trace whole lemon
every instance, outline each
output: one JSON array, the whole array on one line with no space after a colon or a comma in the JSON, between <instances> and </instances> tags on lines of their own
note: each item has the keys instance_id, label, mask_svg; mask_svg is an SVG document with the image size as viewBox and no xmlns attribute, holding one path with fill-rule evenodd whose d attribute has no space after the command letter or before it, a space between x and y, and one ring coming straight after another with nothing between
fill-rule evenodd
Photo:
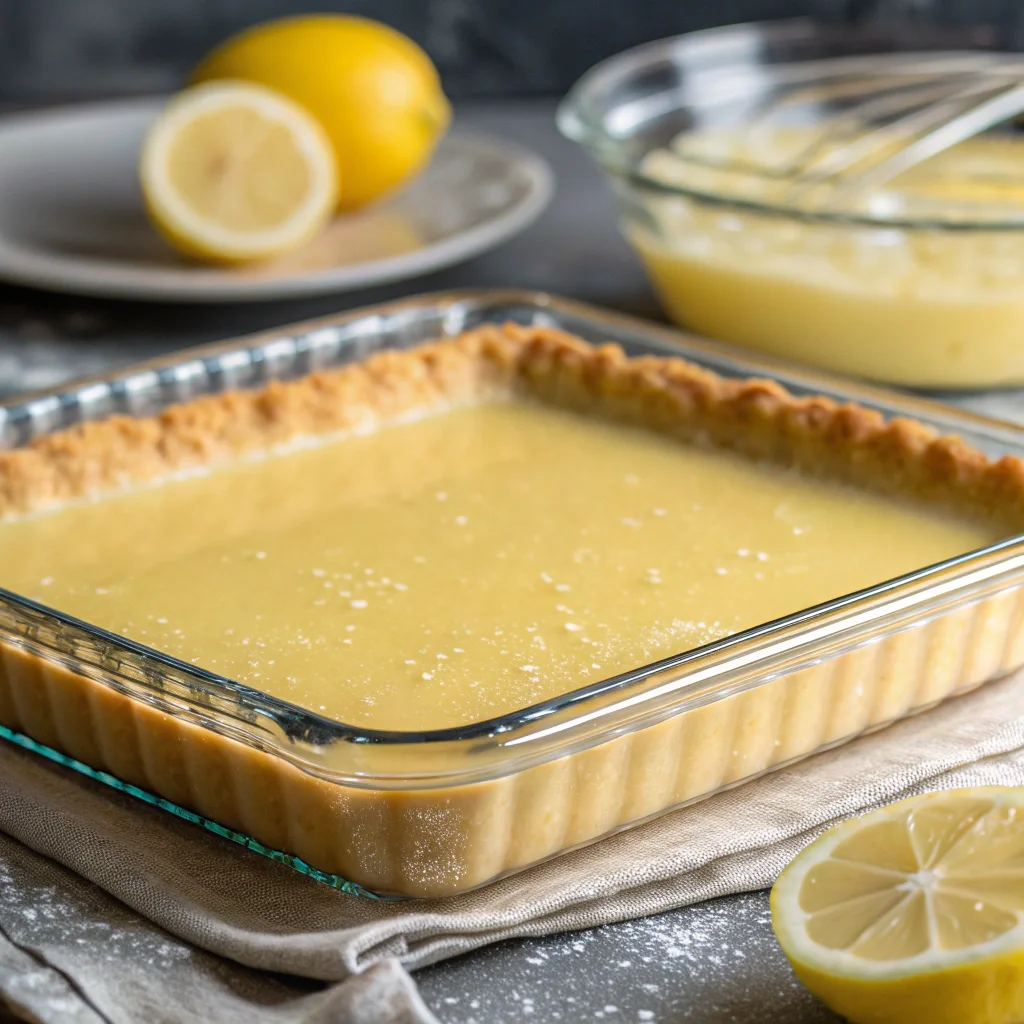
<instances>
[{"instance_id":1,"label":"whole lemon","mask_svg":"<svg viewBox=\"0 0 1024 1024\"><path fill-rule=\"evenodd\" d=\"M193 84L220 79L243 80L269 86L305 107L322 125L334 148L340 178L339 209L358 207L394 189L423 169L450 121L451 111L434 65L423 50L403 34L371 19L345 15L317 15L287 18L251 27L217 47L193 72Z\"/></svg>"}]
</instances>

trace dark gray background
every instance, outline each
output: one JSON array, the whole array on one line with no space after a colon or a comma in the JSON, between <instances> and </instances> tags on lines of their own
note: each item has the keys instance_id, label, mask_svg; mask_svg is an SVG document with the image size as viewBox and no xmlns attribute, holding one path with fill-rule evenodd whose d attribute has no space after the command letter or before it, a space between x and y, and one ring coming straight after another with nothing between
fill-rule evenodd
<instances>
[{"instance_id":1,"label":"dark gray background","mask_svg":"<svg viewBox=\"0 0 1024 1024\"><path fill-rule=\"evenodd\" d=\"M446 89L454 99L562 93L593 62L638 42L685 31L742 21L805 15L831 21L926 21L945 25L994 24L1005 30L1012 44L1024 49L1024 5L1017 0L0 0L0 101L34 102L133 92L163 91L178 86L185 72L214 44L246 25L292 13L311 11L346 11L371 16L394 25L425 46L441 70Z\"/></svg>"}]
</instances>

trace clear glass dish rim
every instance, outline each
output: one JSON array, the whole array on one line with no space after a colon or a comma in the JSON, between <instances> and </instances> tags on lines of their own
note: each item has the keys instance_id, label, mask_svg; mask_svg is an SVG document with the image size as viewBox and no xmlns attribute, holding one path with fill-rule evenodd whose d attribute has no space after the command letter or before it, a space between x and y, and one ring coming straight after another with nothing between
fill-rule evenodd
<instances>
[{"instance_id":1,"label":"clear glass dish rim","mask_svg":"<svg viewBox=\"0 0 1024 1024\"><path fill-rule=\"evenodd\" d=\"M1004 235L1024 231L1024 214L1017 220L996 221L944 220L940 218L884 217L860 214L805 210L790 206L740 198L723 193L669 184L644 174L628 161L619 158L622 151L621 142L586 115L586 97L592 91L599 90L609 78L625 80L660 58L672 59L673 52L698 46L705 40L710 43L727 40L730 35L754 32L766 40L783 43L799 34L806 39L810 33L829 31L829 26L822 26L807 18L795 18L769 22L749 22L694 31L641 44L607 58L586 71L557 105L556 125L565 138L582 146L606 173L635 189L692 200L708 206L800 222L876 230L916 230L957 234L995 233ZM856 33L857 27L843 26L844 33Z\"/></svg>"},{"instance_id":2,"label":"clear glass dish rim","mask_svg":"<svg viewBox=\"0 0 1024 1024\"><path fill-rule=\"evenodd\" d=\"M286 741L255 735L251 728L226 728L209 707L196 703L192 722L278 756L322 778L370 788L374 785L411 782L420 788L494 778L595 745L623 731L631 732L680 712L682 701L699 697L698 706L741 691L721 680L704 692L682 693L695 687L694 675L727 674L738 664L757 667L767 660L767 652L792 652L812 642L835 641L847 628L881 620L899 606L925 607L932 593L940 598L1013 571L1024 583L1024 535L1019 535L727 637L493 719L432 731L371 730L350 726L174 658L0 588L0 609L6 608L117 650L133 665L170 671L164 678L248 712L232 718L252 726L253 713L279 725ZM681 331L589 305L534 292L483 289L427 295L362 308L332 317L186 350L160 360L121 367L109 374L67 383L57 388L0 403L0 412L152 371L154 367L186 365L285 339L308 337L322 328L363 321L374 324L391 315L399 319L418 309L446 310L461 305L480 310L512 303L540 314L558 313L583 320L598 331L629 332L652 348L676 345L681 358L702 356L731 372L753 376L767 373L792 386L903 410L907 414L992 436L1009 433L1024 450L1024 426L955 409L931 401L750 355ZM510 755L499 770L484 771L478 766L432 768L421 773L344 772L321 765L310 754L342 742L368 748L412 749L457 744L463 757L491 748ZM644 705L668 695L673 702L653 705L617 727L609 718L622 709ZM32 651L33 644L59 663L68 664L67 652L15 635L13 641ZM177 713L173 695L154 690L152 703L168 714ZM622 694L622 699L605 707L592 707L609 694ZM671 672L675 677L646 691L642 686ZM742 691L775 678L768 670ZM846 649L885 634L870 633ZM576 716L560 722L555 715L574 711ZM593 724L581 738L572 731ZM98 667L79 660L75 667Z\"/></svg>"}]
</instances>

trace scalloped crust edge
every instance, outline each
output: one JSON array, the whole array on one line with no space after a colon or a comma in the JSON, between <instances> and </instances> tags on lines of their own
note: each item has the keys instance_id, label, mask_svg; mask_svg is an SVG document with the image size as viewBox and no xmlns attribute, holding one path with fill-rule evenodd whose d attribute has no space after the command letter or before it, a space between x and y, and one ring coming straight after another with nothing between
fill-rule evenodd
<instances>
[{"instance_id":1,"label":"scalloped crust edge","mask_svg":"<svg viewBox=\"0 0 1024 1024\"><path fill-rule=\"evenodd\" d=\"M648 356L629 359L617 345L594 346L559 330L508 324L481 328L409 350L381 352L361 362L246 392L227 392L173 405L153 417L115 416L39 437L24 447L0 453L0 518L27 514L109 494L199 468L213 467L248 453L285 448L305 438L328 437L369 429L421 410L440 409L511 390L564 406L600 415L863 486L948 507L965 516L994 519L1014 531L1024 528L1024 461L1009 455L994 461L955 437L942 436L917 421L885 418L874 410L817 396L797 397L772 380L726 378L679 358Z\"/></svg>"}]
</instances>

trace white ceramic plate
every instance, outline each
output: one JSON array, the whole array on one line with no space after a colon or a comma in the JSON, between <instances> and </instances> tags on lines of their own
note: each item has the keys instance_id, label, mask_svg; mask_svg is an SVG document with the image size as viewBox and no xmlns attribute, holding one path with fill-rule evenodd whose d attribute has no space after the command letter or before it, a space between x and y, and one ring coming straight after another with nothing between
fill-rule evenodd
<instances>
[{"instance_id":1,"label":"white ceramic plate","mask_svg":"<svg viewBox=\"0 0 1024 1024\"><path fill-rule=\"evenodd\" d=\"M342 291L406 279L442 268L492 248L527 227L544 209L552 193L552 174L543 159L514 145L455 131L442 141L429 168L401 193L372 208L340 217L307 247L267 264L227 269L188 264L158 237L147 222L136 176L137 155L143 135L163 101L143 99L20 115L0 120L0 280L72 293L109 297L204 302L268 300Z\"/></svg>"}]
</instances>

